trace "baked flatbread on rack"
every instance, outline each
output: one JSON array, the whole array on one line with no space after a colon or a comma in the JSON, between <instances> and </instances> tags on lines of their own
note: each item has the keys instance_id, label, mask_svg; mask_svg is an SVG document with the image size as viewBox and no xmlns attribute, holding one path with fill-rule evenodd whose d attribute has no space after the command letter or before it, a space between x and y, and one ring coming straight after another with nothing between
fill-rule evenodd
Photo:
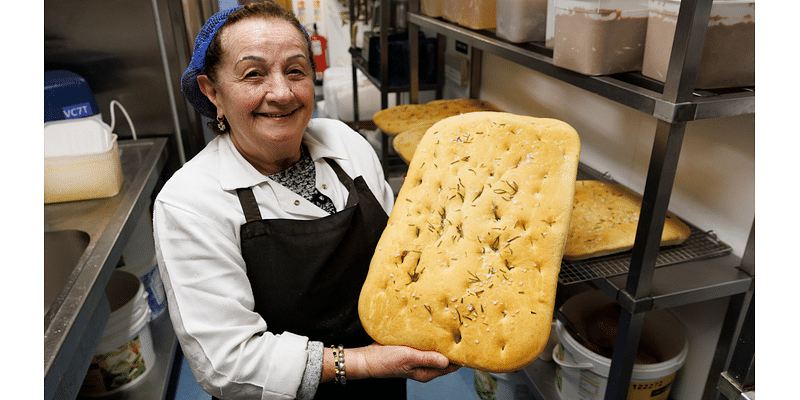
<instances>
[{"instance_id":1,"label":"baked flatbread on rack","mask_svg":"<svg viewBox=\"0 0 800 400\"><path fill-rule=\"evenodd\" d=\"M573 261L625 252L633 248L641 206L641 196L630 191L621 185L591 180L576 182L575 201L564 256L564 260ZM677 245L682 243L690 237L690 228L673 214L668 212L663 230L661 246Z\"/></svg>"},{"instance_id":2,"label":"baked flatbread on rack","mask_svg":"<svg viewBox=\"0 0 800 400\"><path fill-rule=\"evenodd\" d=\"M444 118L465 113L480 111L503 111L487 101L476 99L445 99L441 100L435 100L425 104L410 104L394 106L377 112L373 116L373 121L379 129L388 135L395 135L419 125L426 124L430 126Z\"/></svg>"},{"instance_id":3,"label":"baked flatbread on rack","mask_svg":"<svg viewBox=\"0 0 800 400\"><path fill-rule=\"evenodd\" d=\"M385 230L377 246L359 301L359 314L366 332L380 344L405 345L420 349L439 351L453 362L475 369L494 372L506 372L520 369L534 360L547 342L552 319L558 275L572 209L580 147L579 137L573 128L561 121L496 112L474 112L444 119L431 126L419 144Z\"/></svg>"}]
</instances>

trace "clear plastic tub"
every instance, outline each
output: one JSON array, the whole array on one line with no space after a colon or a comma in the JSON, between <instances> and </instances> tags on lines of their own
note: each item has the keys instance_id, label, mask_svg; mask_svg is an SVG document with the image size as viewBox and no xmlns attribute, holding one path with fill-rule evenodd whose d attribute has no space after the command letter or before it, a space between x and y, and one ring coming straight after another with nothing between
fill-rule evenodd
<instances>
[{"instance_id":1,"label":"clear plastic tub","mask_svg":"<svg viewBox=\"0 0 800 400\"><path fill-rule=\"evenodd\" d=\"M500 37L514 43L529 42L533 41L541 42L545 40L545 35L547 15L547 0L496 0L496 34Z\"/></svg>"},{"instance_id":2,"label":"clear plastic tub","mask_svg":"<svg viewBox=\"0 0 800 400\"><path fill-rule=\"evenodd\" d=\"M755 85L755 24L754 20L755 8L754 0L743 1L738 0L713 1L695 87L702 89L748 86ZM666 77L677 22L680 0L650 0L649 5L649 15L642 73L646 76L664 82Z\"/></svg>"},{"instance_id":3,"label":"clear plastic tub","mask_svg":"<svg viewBox=\"0 0 800 400\"><path fill-rule=\"evenodd\" d=\"M44 204L90 199L112 197L118 194L123 182L123 177L119 150L117 142L117 135L113 133L111 148L106 152L70 156L44 157Z\"/></svg>"},{"instance_id":4,"label":"clear plastic tub","mask_svg":"<svg viewBox=\"0 0 800 400\"><path fill-rule=\"evenodd\" d=\"M553 53L553 61L554 65L588 75L602 75L641 70L648 19L648 9L647 0L557 0L555 7L555 27Z\"/></svg>"},{"instance_id":5,"label":"clear plastic tub","mask_svg":"<svg viewBox=\"0 0 800 400\"><path fill-rule=\"evenodd\" d=\"M492 29L496 28L496 0L444 0L442 8L442 17L445 19L471 29Z\"/></svg>"}]
</instances>

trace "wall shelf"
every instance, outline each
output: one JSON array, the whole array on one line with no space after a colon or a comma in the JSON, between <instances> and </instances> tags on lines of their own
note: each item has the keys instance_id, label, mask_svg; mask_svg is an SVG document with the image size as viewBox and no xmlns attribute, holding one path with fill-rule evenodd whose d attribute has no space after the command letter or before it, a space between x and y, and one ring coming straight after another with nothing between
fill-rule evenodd
<instances>
[{"instance_id":1,"label":"wall shelf","mask_svg":"<svg viewBox=\"0 0 800 400\"><path fill-rule=\"evenodd\" d=\"M668 122L682 122L703 119L755 113L755 87L729 89L716 91L693 91L690 101L672 102L662 99L663 84L645 77L639 73L627 73L603 76L588 76L555 66L552 61L552 50L546 48L540 43L533 42L522 44L509 43L495 36L492 32L484 30L476 31L453 24L441 19L410 13L408 19L410 24L437 32L465 43L472 47L530 68L544 74Z\"/></svg>"}]
</instances>

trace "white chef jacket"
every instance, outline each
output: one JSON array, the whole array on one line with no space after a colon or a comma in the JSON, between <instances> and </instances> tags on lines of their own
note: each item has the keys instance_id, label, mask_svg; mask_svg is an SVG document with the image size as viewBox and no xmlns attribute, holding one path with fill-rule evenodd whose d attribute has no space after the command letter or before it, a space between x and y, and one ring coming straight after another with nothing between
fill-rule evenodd
<instances>
[{"instance_id":1,"label":"white chef jacket","mask_svg":"<svg viewBox=\"0 0 800 400\"><path fill-rule=\"evenodd\" d=\"M304 198L261 174L237 151L228 134L217 137L173 175L158 194L154 206L154 225L156 254L174 328L184 353L197 380L205 390L216 396L262 399L290 399L296 395L306 367L308 338L290 333L270 332L266 321L254 309L254 300L240 246L240 226L246 222L235 189L251 186L263 218L317 219L328 214ZM344 208L349 192L322 157L334 158L353 179L361 175L388 215L394 200L392 189L385 180L380 162L370 144L359 134L340 121L327 119L312 119L304 134L303 141L315 163L317 189L331 199L337 210Z\"/></svg>"}]
</instances>

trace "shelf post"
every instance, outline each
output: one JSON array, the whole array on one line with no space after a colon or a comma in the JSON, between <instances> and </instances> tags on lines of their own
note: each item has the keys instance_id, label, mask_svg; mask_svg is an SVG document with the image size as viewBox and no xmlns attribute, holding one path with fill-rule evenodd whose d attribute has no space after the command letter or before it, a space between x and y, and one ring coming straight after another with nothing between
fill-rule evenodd
<instances>
[{"instance_id":1,"label":"shelf post","mask_svg":"<svg viewBox=\"0 0 800 400\"><path fill-rule=\"evenodd\" d=\"M688 102L692 98L701 59L712 4L712 0L683 0L680 5L675 34L663 92L662 99L674 103Z\"/></svg>"},{"instance_id":2,"label":"shelf post","mask_svg":"<svg viewBox=\"0 0 800 400\"><path fill-rule=\"evenodd\" d=\"M618 296L628 296L634 303L649 297L664 224L670 199L686 125L686 121L668 122L658 119L637 229L625 291ZM685 0L681 2L667 75L661 99L674 104L691 100L704 44L712 0ZM605 398L609 400L623 400L627 398L635 356L641 336L645 312L632 305L631 309L622 309Z\"/></svg>"},{"instance_id":3,"label":"shelf post","mask_svg":"<svg viewBox=\"0 0 800 400\"><path fill-rule=\"evenodd\" d=\"M723 395L728 399L738 399L741 393L734 393L736 396L730 396L732 389L742 389L755 385L754 374L754 344L755 334L754 315L755 289L753 283L747 292L732 296L729 301L727 310L705 388L703 398L714 398L721 399L720 395L714 396L717 392ZM754 219L741 262L740 269L751 276L755 277L755 219Z\"/></svg>"},{"instance_id":4,"label":"shelf post","mask_svg":"<svg viewBox=\"0 0 800 400\"><path fill-rule=\"evenodd\" d=\"M391 9L389 0L381 0L381 11L380 44L380 57L381 110L388 108L389 69L389 45L388 41L390 20L390 13ZM383 168L384 176L388 176L389 168L389 148L388 150L389 143L387 134L380 129L381 145L381 160Z\"/></svg>"},{"instance_id":5,"label":"shelf post","mask_svg":"<svg viewBox=\"0 0 800 400\"><path fill-rule=\"evenodd\" d=\"M658 119L654 142L640 214L625 291L618 296L628 296L635 302L649 297L656 259L658 254L662 232L669 202L686 123L668 123ZM635 307L622 309L611 365L605 399L610 400L623 400L627 397L635 356L640 338L646 310L639 310Z\"/></svg>"},{"instance_id":6,"label":"shelf post","mask_svg":"<svg viewBox=\"0 0 800 400\"><path fill-rule=\"evenodd\" d=\"M470 98L476 99L480 98L482 71L482 67L483 51L475 46L471 46L470 73L470 85L469 94Z\"/></svg>"},{"instance_id":7,"label":"shelf post","mask_svg":"<svg viewBox=\"0 0 800 400\"><path fill-rule=\"evenodd\" d=\"M352 47L350 52L351 54L352 78L352 95L354 107L353 108L353 122L354 124L353 129L359 133L359 126L360 124L358 91L357 78L357 68L352 57L354 57L353 50L355 50L355 28L356 24L355 17L355 0L349 0L349 18L351 26L350 33L353 37L351 37L351 43Z\"/></svg>"},{"instance_id":8,"label":"shelf post","mask_svg":"<svg viewBox=\"0 0 800 400\"><path fill-rule=\"evenodd\" d=\"M409 66L410 76L409 100L410 104L419 104L419 26L410 22L408 25L409 41ZM409 12L418 13L419 11L419 0L411 0L410 5Z\"/></svg>"}]
</instances>

